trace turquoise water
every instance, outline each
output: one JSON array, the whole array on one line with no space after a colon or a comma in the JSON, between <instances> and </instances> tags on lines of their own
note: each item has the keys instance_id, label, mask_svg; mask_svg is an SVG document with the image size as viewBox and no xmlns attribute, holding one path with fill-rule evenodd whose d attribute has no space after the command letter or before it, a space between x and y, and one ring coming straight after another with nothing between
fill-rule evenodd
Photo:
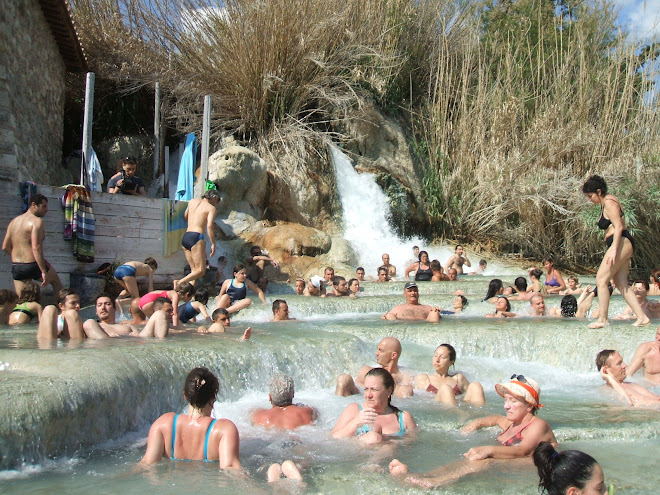
<instances>
[{"instance_id":1,"label":"turquoise water","mask_svg":"<svg viewBox=\"0 0 660 495\"><path fill-rule=\"evenodd\" d=\"M265 465L291 457L303 464L308 493L415 493L420 491L367 466L373 463L385 468L393 456L409 464L411 471L422 472L456 460L472 446L492 443L497 431L486 430L464 437L458 431L469 419L502 411L503 402L493 387L515 372L531 376L541 384L544 407L539 414L551 424L562 447L586 450L603 465L607 482L616 484L617 493L643 494L656 492L660 479L654 459L660 445L660 411L626 409L601 388L602 382L593 365L595 354L604 347L617 347L628 361L639 343L652 339L656 326L638 329L625 322L614 322L609 329L589 330L586 321L547 318L499 320L481 318L493 306L481 302L488 280L479 276L453 283L420 284L421 302L451 308L452 290L465 287L471 302L464 315L444 318L439 325L382 321L379 315L402 300L402 283L366 284L364 296L356 299L322 299L293 296L289 287L271 287L270 302L281 294L288 302L296 322L270 323L270 307L259 302L233 319L231 335L182 334L163 341L128 339L76 344L61 342L43 350L37 347L34 326L0 330L0 418L0 480L2 493L104 492L140 493L149 490L165 493L189 493L220 489L222 493L273 492L265 481ZM449 408L436 404L426 392L394 404L411 411L421 429L417 437L390 445L383 451L363 448L351 440L333 440L329 432L344 407L360 397L339 398L333 395L336 376L347 371L354 375L362 364L374 364L375 345L385 335L395 336L404 343L400 365L421 372L430 372L432 351L441 342L451 342L458 351L456 369L485 385L486 406ZM143 452L150 423L164 412L185 410L181 390L187 371L203 364L218 374L222 386L213 414L234 420L241 434L241 460L251 477L242 480L217 470L217 465L164 461L145 473L134 469ZM294 376L297 400L322 411L318 424L287 433L272 432L249 425L250 409L267 406L267 382L276 369ZM438 493L475 494L506 494L535 493L538 480L532 468L474 475ZM244 343L237 339L248 324L253 328L253 339ZM610 314L620 312L625 304L615 296ZM513 303L513 312L526 309L528 302ZM558 305L560 298L553 298L548 305Z\"/></svg>"}]
</instances>

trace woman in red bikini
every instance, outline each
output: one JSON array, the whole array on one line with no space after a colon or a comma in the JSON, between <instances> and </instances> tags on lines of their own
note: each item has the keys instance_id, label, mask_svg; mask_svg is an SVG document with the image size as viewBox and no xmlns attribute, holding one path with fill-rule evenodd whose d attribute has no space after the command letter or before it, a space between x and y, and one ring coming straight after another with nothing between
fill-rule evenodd
<instances>
[{"instance_id":1,"label":"woman in red bikini","mask_svg":"<svg viewBox=\"0 0 660 495\"><path fill-rule=\"evenodd\" d=\"M599 309L599 315L597 320L589 325L590 328L601 328L608 325L608 312L610 297L608 283L613 280L623 297L637 317L634 326L643 326L651 323L648 317L644 312L628 284L628 274L629 266L634 250L634 242L633 238L625 226L624 213L620 202L616 196L607 193L607 185L604 179L597 175L591 175L583 185L582 191L591 203L601 206L601 213L597 224L598 228L604 231L605 237L606 251L596 276L596 284L598 289Z\"/></svg>"},{"instance_id":2,"label":"woman in red bikini","mask_svg":"<svg viewBox=\"0 0 660 495\"><path fill-rule=\"evenodd\" d=\"M502 466L503 462L511 463L514 458L518 462L532 464L530 457L540 442L548 442L556 448L557 442L549 423L535 416L540 406L540 388L534 380L513 374L510 382L495 385L496 390L504 399L505 416L491 415L471 421L460 431L465 434L486 427L499 426L503 431L497 438L498 445L477 446L470 449L463 455L468 461L461 461L440 467L422 476L411 476L407 478L409 482L429 488L450 484L469 474L485 470L497 465ZM408 470L406 465L395 459L390 464L390 472L395 475L406 474Z\"/></svg>"},{"instance_id":3,"label":"woman in red bikini","mask_svg":"<svg viewBox=\"0 0 660 495\"><path fill-rule=\"evenodd\" d=\"M435 394L435 400L446 405L457 406L457 396L464 395L464 401L479 405L486 403L483 388L479 382L469 382L465 376L461 373L449 374L449 367L455 364L456 354L455 349L449 344L444 343L437 347L434 354L432 363L436 374L419 374L416 378L416 389L425 390Z\"/></svg>"}]
</instances>

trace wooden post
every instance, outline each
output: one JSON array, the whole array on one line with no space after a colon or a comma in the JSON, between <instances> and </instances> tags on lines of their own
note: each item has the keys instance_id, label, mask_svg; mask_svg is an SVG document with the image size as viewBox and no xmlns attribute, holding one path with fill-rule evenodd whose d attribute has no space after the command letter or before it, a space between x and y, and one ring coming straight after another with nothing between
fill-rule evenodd
<instances>
[{"instance_id":1,"label":"wooden post","mask_svg":"<svg viewBox=\"0 0 660 495\"><path fill-rule=\"evenodd\" d=\"M200 185L197 189L199 198L204 193L205 187L205 182L208 177L208 164L209 152L210 130L210 124L212 105L212 95L206 95L204 99L204 107L203 122L202 139L201 162L201 168L199 177Z\"/></svg>"},{"instance_id":2,"label":"wooden post","mask_svg":"<svg viewBox=\"0 0 660 495\"><path fill-rule=\"evenodd\" d=\"M82 159L80 179L80 186L85 184L84 176L85 177L87 168L86 166L90 158L91 152L91 144L93 117L94 84L95 80L95 74L92 72L87 72L86 79L85 102L83 128L82 155Z\"/></svg>"},{"instance_id":3,"label":"wooden post","mask_svg":"<svg viewBox=\"0 0 660 495\"><path fill-rule=\"evenodd\" d=\"M154 132L153 136L154 140L154 159L153 178L155 179L158 175L159 171L160 153L160 108L161 104L160 100L161 86L160 82L155 82L155 98L154 121Z\"/></svg>"}]
</instances>

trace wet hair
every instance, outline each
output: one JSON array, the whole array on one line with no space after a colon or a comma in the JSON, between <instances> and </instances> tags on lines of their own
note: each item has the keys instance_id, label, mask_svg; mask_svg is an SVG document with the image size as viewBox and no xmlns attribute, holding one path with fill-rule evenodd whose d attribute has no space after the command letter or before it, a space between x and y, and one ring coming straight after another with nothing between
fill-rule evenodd
<instances>
[{"instance_id":1,"label":"wet hair","mask_svg":"<svg viewBox=\"0 0 660 495\"><path fill-rule=\"evenodd\" d=\"M345 277L336 275L333 279L333 285L338 286L343 279L345 282Z\"/></svg>"},{"instance_id":2,"label":"wet hair","mask_svg":"<svg viewBox=\"0 0 660 495\"><path fill-rule=\"evenodd\" d=\"M221 315L230 316L228 312L225 308L218 308L213 311L212 316L212 320L215 322L220 316Z\"/></svg>"},{"instance_id":3,"label":"wet hair","mask_svg":"<svg viewBox=\"0 0 660 495\"><path fill-rule=\"evenodd\" d=\"M8 289L0 289L0 305L3 305L7 303L15 304L18 299L18 295L13 291Z\"/></svg>"},{"instance_id":4,"label":"wet hair","mask_svg":"<svg viewBox=\"0 0 660 495\"><path fill-rule=\"evenodd\" d=\"M552 256L547 256L542 260L544 264L547 262L551 263L554 267L555 263L555 261Z\"/></svg>"},{"instance_id":5,"label":"wet hair","mask_svg":"<svg viewBox=\"0 0 660 495\"><path fill-rule=\"evenodd\" d=\"M571 281L572 280L578 283L579 281L578 277L574 275L571 275L567 277L567 281Z\"/></svg>"},{"instance_id":6,"label":"wet hair","mask_svg":"<svg viewBox=\"0 0 660 495\"><path fill-rule=\"evenodd\" d=\"M35 204L36 206L40 206L44 202L48 203L48 198L40 193L35 193L37 194L33 194L30 198L30 205Z\"/></svg>"},{"instance_id":7,"label":"wet hair","mask_svg":"<svg viewBox=\"0 0 660 495\"><path fill-rule=\"evenodd\" d=\"M214 400L217 395L219 388L219 382L216 376L206 367L199 367L194 369L187 375L183 390L185 399L195 408L200 409L206 406L210 401Z\"/></svg>"},{"instance_id":8,"label":"wet hair","mask_svg":"<svg viewBox=\"0 0 660 495\"><path fill-rule=\"evenodd\" d=\"M503 288L502 280L495 278L490 281L488 286L487 293L483 301L486 301L498 294L499 290Z\"/></svg>"},{"instance_id":9,"label":"wet hair","mask_svg":"<svg viewBox=\"0 0 660 495\"><path fill-rule=\"evenodd\" d=\"M353 282L357 281L359 282L357 278L351 278L347 283L347 285L350 289L350 287L353 283Z\"/></svg>"},{"instance_id":10,"label":"wet hair","mask_svg":"<svg viewBox=\"0 0 660 495\"><path fill-rule=\"evenodd\" d=\"M514 281L514 285L518 291L523 292L527 291L527 286L528 286L526 278L521 276L522 277L517 277Z\"/></svg>"},{"instance_id":11,"label":"wet hair","mask_svg":"<svg viewBox=\"0 0 660 495\"><path fill-rule=\"evenodd\" d=\"M467 306L469 303L467 298L463 295L459 295L456 297L459 297L461 301L462 305L463 308L467 307Z\"/></svg>"},{"instance_id":12,"label":"wet hair","mask_svg":"<svg viewBox=\"0 0 660 495\"><path fill-rule=\"evenodd\" d=\"M464 247L461 245L457 245L455 248L455 253L457 251L459 247Z\"/></svg>"},{"instance_id":13,"label":"wet hair","mask_svg":"<svg viewBox=\"0 0 660 495\"><path fill-rule=\"evenodd\" d=\"M239 263L234 265L232 271L234 275L240 271L246 268L244 264Z\"/></svg>"},{"instance_id":14,"label":"wet hair","mask_svg":"<svg viewBox=\"0 0 660 495\"><path fill-rule=\"evenodd\" d=\"M272 404L275 406L283 407L291 405L294 397L294 383L291 377L283 373L277 373L271 377L269 385L269 392Z\"/></svg>"},{"instance_id":15,"label":"wet hair","mask_svg":"<svg viewBox=\"0 0 660 495\"><path fill-rule=\"evenodd\" d=\"M386 369L378 367L380 368L373 368L365 375L365 379L370 376L378 377L382 380L384 387L392 389L392 394L394 393L395 383L394 379L390 373ZM397 415L399 414L400 410L391 404L391 394L388 398L388 406L392 408Z\"/></svg>"},{"instance_id":16,"label":"wet hair","mask_svg":"<svg viewBox=\"0 0 660 495\"><path fill-rule=\"evenodd\" d=\"M603 196L607 194L607 185L605 181L601 176L597 175L591 175L585 182L582 187L582 191L584 194L591 193L597 193L599 188Z\"/></svg>"},{"instance_id":17,"label":"wet hair","mask_svg":"<svg viewBox=\"0 0 660 495\"><path fill-rule=\"evenodd\" d=\"M161 309L167 303L172 304L172 302L169 298L165 297L159 297L155 299L153 303L152 308L154 312Z\"/></svg>"},{"instance_id":18,"label":"wet hair","mask_svg":"<svg viewBox=\"0 0 660 495\"><path fill-rule=\"evenodd\" d=\"M281 299L276 299L272 304L272 310L273 314L278 310L282 304L287 304L285 300Z\"/></svg>"},{"instance_id":19,"label":"wet hair","mask_svg":"<svg viewBox=\"0 0 660 495\"><path fill-rule=\"evenodd\" d=\"M504 296L498 296L498 299L503 299L505 300L507 304L506 306L506 310L508 313L511 309L511 305L510 302L508 298Z\"/></svg>"},{"instance_id":20,"label":"wet hair","mask_svg":"<svg viewBox=\"0 0 660 495\"><path fill-rule=\"evenodd\" d=\"M380 272L385 272L386 275L390 274L389 273L388 268L384 266L379 266L377 270L377 273L380 274Z\"/></svg>"},{"instance_id":21,"label":"wet hair","mask_svg":"<svg viewBox=\"0 0 660 495\"><path fill-rule=\"evenodd\" d=\"M144 260L144 264L148 265L151 268L155 271L157 270L158 266L157 262L156 261L153 257L148 257Z\"/></svg>"},{"instance_id":22,"label":"wet hair","mask_svg":"<svg viewBox=\"0 0 660 495\"><path fill-rule=\"evenodd\" d=\"M427 251L422 250L421 252L420 250L418 257L418 259L421 263L421 258L423 254L427 254L426 255L428 258L428 254Z\"/></svg>"},{"instance_id":23,"label":"wet hair","mask_svg":"<svg viewBox=\"0 0 660 495\"><path fill-rule=\"evenodd\" d=\"M432 271L438 271L442 270L442 267L440 262L436 259L435 259L431 261L430 266L430 267Z\"/></svg>"},{"instance_id":24,"label":"wet hair","mask_svg":"<svg viewBox=\"0 0 660 495\"><path fill-rule=\"evenodd\" d=\"M79 294L73 289L65 288L60 290L57 294L57 304L60 304L64 306L65 301L66 303L66 298L70 296L76 296Z\"/></svg>"},{"instance_id":25,"label":"wet hair","mask_svg":"<svg viewBox=\"0 0 660 495\"><path fill-rule=\"evenodd\" d=\"M193 296L195 293L195 288L192 284L188 283L183 283L185 284L181 284L174 290L181 296Z\"/></svg>"},{"instance_id":26,"label":"wet hair","mask_svg":"<svg viewBox=\"0 0 660 495\"><path fill-rule=\"evenodd\" d=\"M356 268L356 273L361 270L363 272L365 272L365 269L362 267L360 266Z\"/></svg>"},{"instance_id":27,"label":"wet hair","mask_svg":"<svg viewBox=\"0 0 660 495\"><path fill-rule=\"evenodd\" d=\"M650 287L649 282L643 279L637 279L633 281L632 285L639 284L643 284L643 285L648 292L650 289Z\"/></svg>"},{"instance_id":28,"label":"wet hair","mask_svg":"<svg viewBox=\"0 0 660 495\"><path fill-rule=\"evenodd\" d=\"M561 301L560 305L561 313L561 317L575 317L577 312L578 306L577 300L576 300L575 296L569 294L564 296Z\"/></svg>"},{"instance_id":29,"label":"wet hair","mask_svg":"<svg viewBox=\"0 0 660 495\"><path fill-rule=\"evenodd\" d=\"M451 345L447 343L444 343L439 345L436 349L436 350L441 347L445 347L449 352L449 358L453 365L456 359L456 353L455 348Z\"/></svg>"},{"instance_id":30,"label":"wet hair","mask_svg":"<svg viewBox=\"0 0 660 495\"><path fill-rule=\"evenodd\" d=\"M17 304L20 304L28 302L40 302L40 286L32 281L25 282L18 299Z\"/></svg>"},{"instance_id":31,"label":"wet hair","mask_svg":"<svg viewBox=\"0 0 660 495\"><path fill-rule=\"evenodd\" d=\"M220 200L221 196L220 197L220 192L215 189L210 189L202 195L202 199L206 199L208 200L215 199Z\"/></svg>"},{"instance_id":32,"label":"wet hair","mask_svg":"<svg viewBox=\"0 0 660 495\"><path fill-rule=\"evenodd\" d=\"M542 276L543 275L543 271L537 268L537 269L532 270L529 272L530 276L533 276L539 280Z\"/></svg>"},{"instance_id":33,"label":"wet hair","mask_svg":"<svg viewBox=\"0 0 660 495\"><path fill-rule=\"evenodd\" d=\"M606 365L608 358L618 351L611 349L606 349L599 352L596 357L596 362L597 370L600 371L602 367Z\"/></svg>"},{"instance_id":34,"label":"wet hair","mask_svg":"<svg viewBox=\"0 0 660 495\"><path fill-rule=\"evenodd\" d=\"M564 495L571 486L583 490L591 478L597 462L594 458L583 452L576 450L570 450L559 452L548 442L541 442L533 452L533 459L539 473L541 494L547 491L548 495Z\"/></svg>"},{"instance_id":35,"label":"wet hair","mask_svg":"<svg viewBox=\"0 0 660 495\"><path fill-rule=\"evenodd\" d=\"M479 266L487 266L487 261L483 259L479 261Z\"/></svg>"},{"instance_id":36,"label":"wet hair","mask_svg":"<svg viewBox=\"0 0 660 495\"><path fill-rule=\"evenodd\" d=\"M195 291L194 296L194 300L199 302L205 305L207 304L209 298L209 294L208 290L203 288L200 288Z\"/></svg>"},{"instance_id":37,"label":"wet hair","mask_svg":"<svg viewBox=\"0 0 660 495\"><path fill-rule=\"evenodd\" d=\"M660 283L660 268L656 268L651 271L651 278L652 278L654 283Z\"/></svg>"}]
</instances>

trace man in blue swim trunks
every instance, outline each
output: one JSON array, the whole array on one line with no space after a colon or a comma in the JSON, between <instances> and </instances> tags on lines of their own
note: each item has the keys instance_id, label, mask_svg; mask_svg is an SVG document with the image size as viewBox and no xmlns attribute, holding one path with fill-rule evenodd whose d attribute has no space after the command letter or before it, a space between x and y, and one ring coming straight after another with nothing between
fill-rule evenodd
<instances>
[{"instance_id":1,"label":"man in blue swim trunks","mask_svg":"<svg viewBox=\"0 0 660 495\"><path fill-rule=\"evenodd\" d=\"M183 217L188 221L188 228L182 239L182 246L187 261L192 271L180 280L174 280L174 289L180 284L188 282L194 285L195 281L205 275L207 265L206 250L203 231L207 231L211 245L210 256L214 257L215 251L214 221L216 214L216 207L220 201L220 194L215 188L205 192L201 199L197 198L190 201Z\"/></svg>"},{"instance_id":2,"label":"man in blue swim trunks","mask_svg":"<svg viewBox=\"0 0 660 495\"><path fill-rule=\"evenodd\" d=\"M51 284L56 295L63 287L56 271L44 258L43 245L45 237L43 218L48 211L48 199L40 194L34 194L31 198L30 206L25 213L13 219L8 225L6 235L1 248L11 256L12 264L12 272L16 293L20 294L26 281L37 280L43 286Z\"/></svg>"}]
</instances>

